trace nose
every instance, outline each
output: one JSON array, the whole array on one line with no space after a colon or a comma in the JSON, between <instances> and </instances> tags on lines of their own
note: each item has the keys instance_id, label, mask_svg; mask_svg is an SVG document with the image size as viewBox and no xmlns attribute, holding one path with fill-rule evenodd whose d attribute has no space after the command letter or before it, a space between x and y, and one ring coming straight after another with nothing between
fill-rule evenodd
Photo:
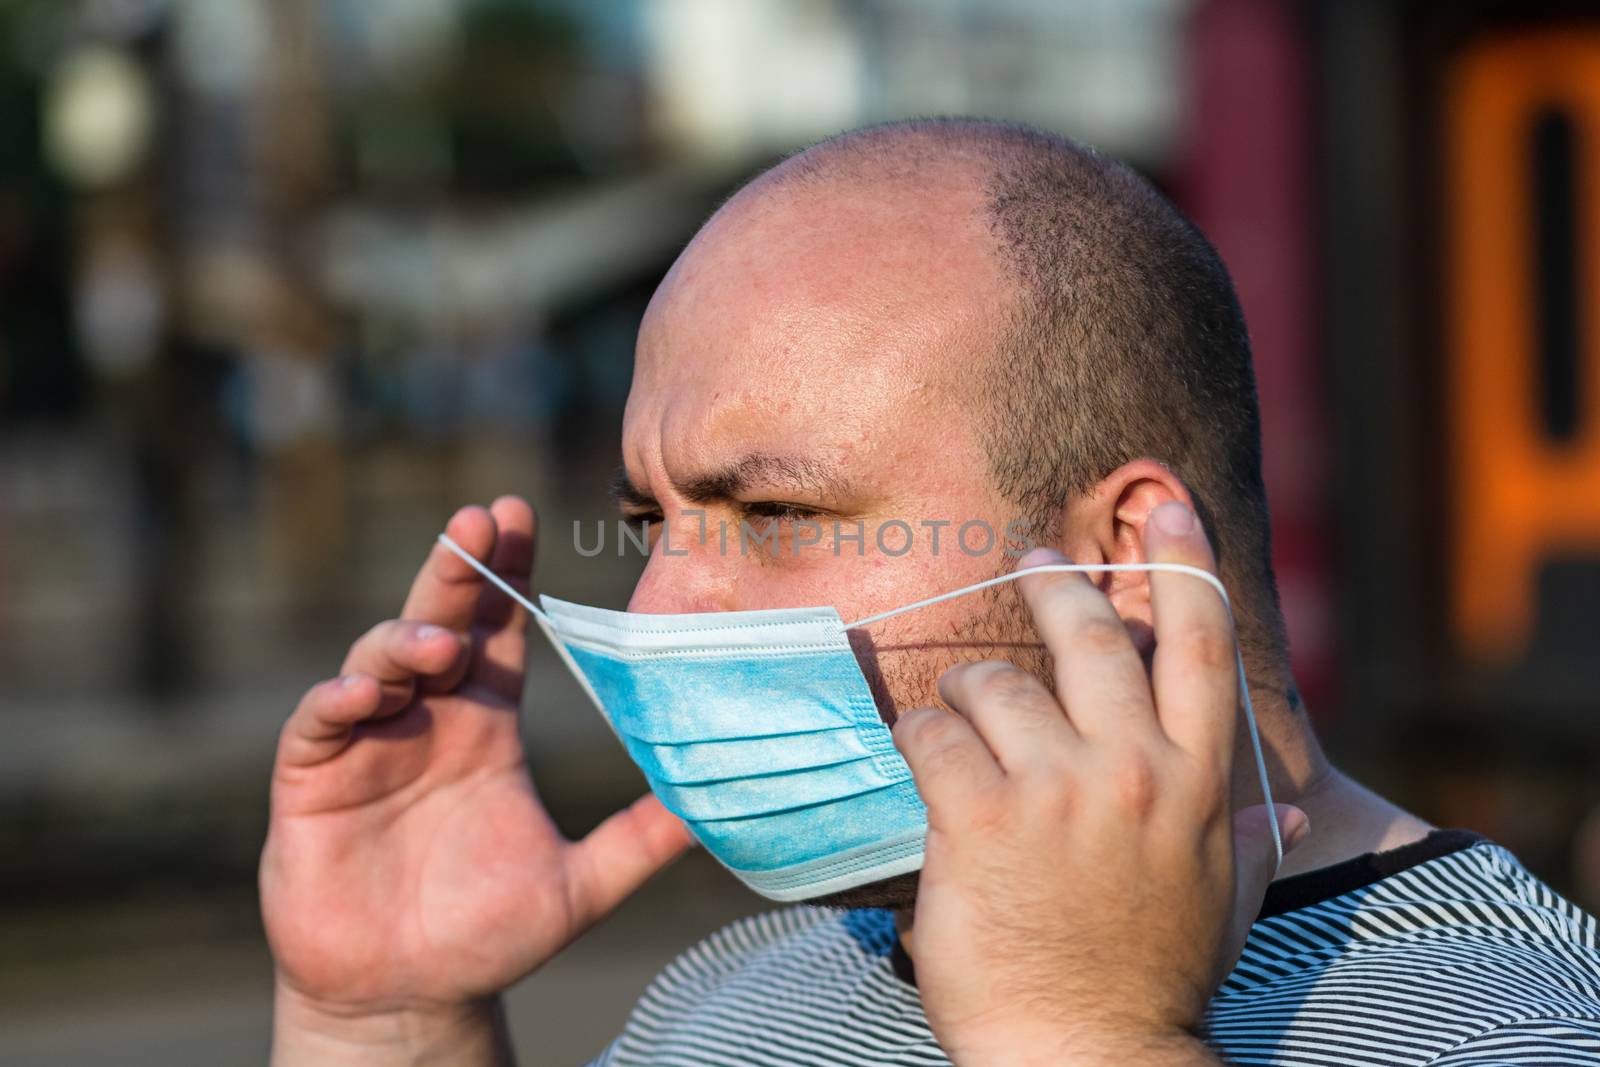
<instances>
[{"instance_id":1,"label":"nose","mask_svg":"<svg viewBox=\"0 0 1600 1067\"><path fill-rule=\"evenodd\" d=\"M628 604L628 611L644 614L668 614L710 612L732 610L729 592L730 582L717 579L711 561L696 558L699 552L682 557L665 557L657 545L636 585Z\"/></svg>"}]
</instances>

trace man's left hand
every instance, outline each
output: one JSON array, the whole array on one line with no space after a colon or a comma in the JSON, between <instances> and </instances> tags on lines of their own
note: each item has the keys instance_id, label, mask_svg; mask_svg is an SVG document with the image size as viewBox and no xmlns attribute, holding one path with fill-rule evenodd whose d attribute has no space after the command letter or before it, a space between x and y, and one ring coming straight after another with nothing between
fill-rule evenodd
<instances>
[{"instance_id":1,"label":"man's left hand","mask_svg":"<svg viewBox=\"0 0 1600 1067\"><path fill-rule=\"evenodd\" d=\"M1260 805L1234 813L1231 791L1239 701L1232 625L1216 590L1191 576L1153 571L1149 576L1157 647L1149 671L1110 601L1080 573L1043 573L1018 580L1035 626L1052 656L1054 691L1009 662L964 663L942 676L940 695L958 714L927 708L904 713L894 734L929 810L929 830L909 946L930 1026L955 1064L1215 1063L1197 1035L1208 1002L1237 957L1276 866L1266 809ZM1194 513L1180 503L1155 508L1145 531L1146 559L1216 570L1211 551ZM1278 815L1286 849L1304 837L1308 822L1300 810L1280 804ZM1052 550L1035 550L1020 566L1067 562Z\"/></svg>"}]
</instances>

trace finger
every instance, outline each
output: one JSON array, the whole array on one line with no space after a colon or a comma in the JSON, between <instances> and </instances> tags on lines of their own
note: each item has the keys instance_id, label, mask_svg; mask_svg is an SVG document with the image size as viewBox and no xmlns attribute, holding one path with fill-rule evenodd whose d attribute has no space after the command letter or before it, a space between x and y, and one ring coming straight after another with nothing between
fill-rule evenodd
<instances>
[{"instance_id":1,"label":"finger","mask_svg":"<svg viewBox=\"0 0 1600 1067\"><path fill-rule=\"evenodd\" d=\"M376 680L383 690L383 714L393 713L412 699L419 681L431 692L454 688L467 664L466 645L461 635L437 625L407 620L389 620L375 626L353 644L341 669L342 674L364 673Z\"/></svg>"},{"instance_id":2,"label":"finger","mask_svg":"<svg viewBox=\"0 0 1600 1067\"><path fill-rule=\"evenodd\" d=\"M1086 738L1153 739L1158 733L1154 705L1143 661L1118 613L1101 591L1081 574L1056 572L1033 575L1017 580L1035 628L1052 656L1055 694L1073 726ZM1055 549L1043 548L1031 552L1018 563L1023 568L1068 561Z\"/></svg>"},{"instance_id":3,"label":"finger","mask_svg":"<svg viewBox=\"0 0 1600 1067\"><path fill-rule=\"evenodd\" d=\"M355 724L379 716L383 693L379 683L369 675L356 673L328 680L312 687L304 696L286 723L280 737L279 763L286 766L305 767L321 763L339 754L348 744Z\"/></svg>"},{"instance_id":4,"label":"finger","mask_svg":"<svg viewBox=\"0 0 1600 1067\"><path fill-rule=\"evenodd\" d=\"M1035 676L1004 660L957 664L939 678L938 689L941 698L971 724L1007 774L1038 772L1054 773L1077 736L1057 700Z\"/></svg>"},{"instance_id":5,"label":"finger","mask_svg":"<svg viewBox=\"0 0 1600 1067\"><path fill-rule=\"evenodd\" d=\"M627 808L610 816L583 839L569 847L569 905L584 927L601 919L695 842L684 823L669 812L653 794L646 794Z\"/></svg>"},{"instance_id":6,"label":"finger","mask_svg":"<svg viewBox=\"0 0 1600 1067\"><path fill-rule=\"evenodd\" d=\"M1268 807L1259 804L1239 810L1233 818L1233 839L1236 897L1233 917L1229 927L1233 942L1226 963L1230 966L1242 949L1250 927L1258 916L1265 893L1277 870L1277 855L1272 836ZM1309 819L1303 810L1288 804L1275 804L1285 854L1303 842L1309 833Z\"/></svg>"},{"instance_id":7,"label":"finger","mask_svg":"<svg viewBox=\"0 0 1600 1067\"><path fill-rule=\"evenodd\" d=\"M1004 772L972 725L959 716L934 708L916 708L902 713L893 725L893 740L911 770L918 791L929 810L930 824L937 825L947 819L976 810L1004 781Z\"/></svg>"},{"instance_id":8,"label":"finger","mask_svg":"<svg viewBox=\"0 0 1600 1067\"><path fill-rule=\"evenodd\" d=\"M528 611L492 583L482 582L473 628L475 649L467 679L515 702L520 697L526 653ZM488 560L489 568L525 596L529 594L536 542L536 517L531 507L519 497L502 496L491 505L490 513L496 528L495 544Z\"/></svg>"},{"instance_id":9,"label":"finger","mask_svg":"<svg viewBox=\"0 0 1600 1067\"><path fill-rule=\"evenodd\" d=\"M436 542L414 580L400 614L401 618L433 623L464 632L475 618L486 582L471 566L444 545ZM468 506L457 511L447 523L445 532L470 555L481 561L491 560L497 541L496 521L490 510L477 506Z\"/></svg>"},{"instance_id":10,"label":"finger","mask_svg":"<svg viewBox=\"0 0 1600 1067\"><path fill-rule=\"evenodd\" d=\"M535 555L536 517L531 506L519 497L507 495L495 499L489 510L497 532L493 549L488 559L488 567L523 595L528 596ZM526 631L529 613L494 584L485 583L477 608L476 619L477 625L501 628L520 634Z\"/></svg>"},{"instance_id":11,"label":"finger","mask_svg":"<svg viewBox=\"0 0 1600 1067\"><path fill-rule=\"evenodd\" d=\"M1227 607L1214 588L1193 576L1179 573L1151 572L1150 577L1155 646L1151 675L1160 725L1172 742L1215 767L1230 767L1239 712L1239 684L1234 632ZM1195 513L1179 502L1167 502L1153 509L1145 526L1145 548L1148 561L1185 564L1214 574L1216 561Z\"/></svg>"}]
</instances>

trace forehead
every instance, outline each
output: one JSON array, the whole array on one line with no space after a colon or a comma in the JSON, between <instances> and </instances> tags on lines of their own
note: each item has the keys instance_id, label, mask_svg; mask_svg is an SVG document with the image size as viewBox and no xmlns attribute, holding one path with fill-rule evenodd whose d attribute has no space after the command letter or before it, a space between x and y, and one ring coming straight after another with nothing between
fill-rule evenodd
<instances>
[{"instance_id":1,"label":"forehead","mask_svg":"<svg viewBox=\"0 0 1600 1067\"><path fill-rule=\"evenodd\" d=\"M911 422L964 420L977 366L990 346L1006 293L990 243L980 189L974 182L949 177L746 191L718 214L692 242L659 289L642 324L624 434L624 453L660 450L662 461L692 463L728 448L796 454L845 449L856 453Z\"/></svg>"}]
</instances>

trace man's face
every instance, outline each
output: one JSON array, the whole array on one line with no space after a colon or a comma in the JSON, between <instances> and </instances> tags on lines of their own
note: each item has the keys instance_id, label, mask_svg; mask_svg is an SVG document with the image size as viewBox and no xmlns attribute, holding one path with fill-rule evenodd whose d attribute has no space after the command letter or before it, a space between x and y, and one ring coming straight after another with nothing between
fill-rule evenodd
<instances>
[{"instance_id":1,"label":"man's face","mask_svg":"<svg viewBox=\"0 0 1600 1067\"><path fill-rule=\"evenodd\" d=\"M626 515L667 522L628 605L631 612L670 613L832 605L846 621L1008 572L1005 524L1020 516L994 489L975 429L977 368L989 354L1007 291L988 250L979 195L953 180L941 187L936 180L916 188L808 188L802 192L746 190L702 231L659 288L642 324L623 433L624 476L617 493ZM1009 584L989 595L964 596L851 634L887 721L906 707L935 703L937 677L957 661L1002 656L1038 667L1041 656ZM912 891L904 883L891 892L852 897L854 903L908 905Z\"/></svg>"}]
</instances>

